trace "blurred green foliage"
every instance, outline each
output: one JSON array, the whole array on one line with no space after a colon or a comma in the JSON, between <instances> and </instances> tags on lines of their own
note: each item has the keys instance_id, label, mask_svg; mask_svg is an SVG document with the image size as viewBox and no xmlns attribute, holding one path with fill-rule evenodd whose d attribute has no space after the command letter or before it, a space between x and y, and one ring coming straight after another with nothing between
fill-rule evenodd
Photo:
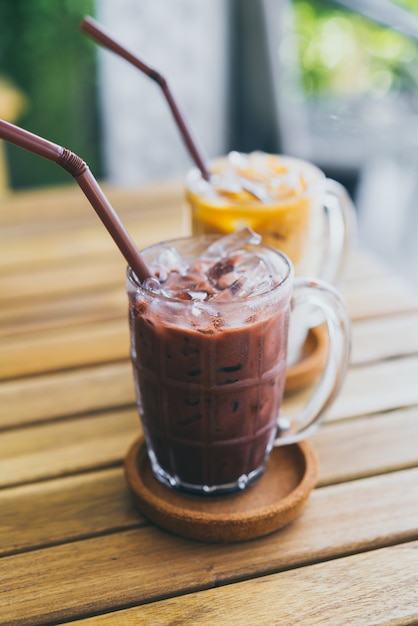
<instances>
[{"instance_id":1,"label":"blurred green foliage","mask_svg":"<svg viewBox=\"0 0 418 626\"><path fill-rule=\"evenodd\" d=\"M367 92L382 96L416 89L418 82L418 45L415 41L353 12L330 0L293 0L297 43L301 72L302 85L307 96L313 98L320 98L325 96L356 95ZM396 4L418 14L418 0L397 0Z\"/></svg>"},{"instance_id":2,"label":"blurred green foliage","mask_svg":"<svg viewBox=\"0 0 418 626\"><path fill-rule=\"evenodd\" d=\"M23 111L14 122L20 126L73 151L86 161L97 178L101 176L100 142L96 68L97 46L79 30L80 20L86 15L94 15L94 0L0 0L0 77L12 82L23 94L26 104ZM7 145L7 158L12 189L69 182L69 174L59 167L14 146Z\"/></svg>"}]
</instances>

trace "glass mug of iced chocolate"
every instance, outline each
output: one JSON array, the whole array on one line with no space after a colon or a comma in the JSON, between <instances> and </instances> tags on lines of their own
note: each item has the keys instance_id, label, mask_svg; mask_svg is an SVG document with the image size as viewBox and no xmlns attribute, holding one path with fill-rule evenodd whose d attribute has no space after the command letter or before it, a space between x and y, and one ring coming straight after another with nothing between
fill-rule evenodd
<instances>
[{"instance_id":1,"label":"glass mug of iced chocolate","mask_svg":"<svg viewBox=\"0 0 418 626\"><path fill-rule=\"evenodd\" d=\"M338 392L346 371L350 342L350 323L346 309L338 293L325 283L311 283L302 279L295 280L292 263L281 251L261 243L261 237L247 228L220 239L209 236L189 237L155 245L143 251L144 259L155 276L140 286L130 268L127 274L130 317L131 355L138 406L150 461L155 476L167 486L205 494L243 489L262 474L273 445L293 444L311 433ZM329 332L329 350L328 361L322 376L306 406L291 418L280 415L285 378L288 329L291 308L300 309L304 304L322 309Z\"/></svg>"}]
</instances>

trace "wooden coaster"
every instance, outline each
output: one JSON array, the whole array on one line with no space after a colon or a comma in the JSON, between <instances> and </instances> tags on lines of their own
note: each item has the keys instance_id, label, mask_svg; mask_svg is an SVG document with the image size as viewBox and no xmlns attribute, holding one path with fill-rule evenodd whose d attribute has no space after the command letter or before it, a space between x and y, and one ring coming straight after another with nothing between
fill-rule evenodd
<instances>
[{"instance_id":1,"label":"wooden coaster","mask_svg":"<svg viewBox=\"0 0 418 626\"><path fill-rule=\"evenodd\" d=\"M228 543L244 541L271 533L289 524L301 513L317 480L319 468L316 454L311 444L305 441L297 444L274 448L270 456L265 473L252 485L246 490L226 495L215 496L193 495L170 489L161 483L154 477L147 454L144 440L141 436L133 444L129 450L125 459L125 473L128 484L134 495L138 507L143 514L158 525L178 535L202 541Z\"/></svg>"},{"instance_id":2,"label":"wooden coaster","mask_svg":"<svg viewBox=\"0 0 418 626\"><path fill-rule=\"evenodd\" d=\"M299 360L293 365L287 369L285 387L285 393L291 393L299 390L307 386L314 381L317 376L323 371L326 363L328 354L329 339L325 324L310 329L302 349Z\"/></svg>"}]
</instances>

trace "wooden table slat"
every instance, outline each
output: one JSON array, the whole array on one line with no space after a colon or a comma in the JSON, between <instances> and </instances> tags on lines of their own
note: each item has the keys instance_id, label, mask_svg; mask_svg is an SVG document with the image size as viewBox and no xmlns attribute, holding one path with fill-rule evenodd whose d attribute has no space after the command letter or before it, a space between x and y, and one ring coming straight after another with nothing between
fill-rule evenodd
<instances>
[{"instance_id":1,"label":"wooden table slat","mask_svg":"<svg viewBox=\"0 0 418 626\"><path fill-rule=\"evenodd\" d=\"M46 372L50 372L128 358L129 354L129 335L127 314L123 324L115 323L109 312L110 319L97 321L94 323L75 326L67 334L57 327L40 334L27 335L23 334L17 338L8 338L3 341L0 350L0 375L4 380Z\"/></svg>"},{"instance_id":2,"label":"wooden table slat","mask_svg":"<svg viewBox=\"0 0 418 626\"><path fill-rule=\"evenodd\" d=\"M351 364L355 365L369 363L376 360L381 360L408 355L418 354L418 316L415 312L411 313L356 321L353 325L353 343L351 359Z\"/></svg>"},{"instance_id":3,"label":"wooden table slat","mask_svg":"<svg viewBox=\"0 0 418 626\"><path fill-rule=\"evenodd\" d=\"M29 231L26 237L19 228L14 236L3 229L1 242L2 250L2 261L9 270L14 267L21 270L26 266L36 266L40 268L52 263L67 262L72 259L89 258L93 259L97 255L115 255L115 244L97 217L94 224L84 224L77 229L66 230L64 223L58 229L45 232L35 232ZM164 213L157 212L153 220L142 219L140 214L122 220L126 229L138 247L142 248L163 240L186 234L183 217L179 216L177 211L164 211ZM160 234L156 240L156 231Z\"/></svg>"},{"instance_id":4,"label":"wooden table slat","mask_svg":"<svg viewBox=\"0 0 418 626\"><path fill-rule=\"evenodd\" d=\"M418 378L418 356L413 356L374 363L369 366L353 367L348 373L343 385L342 391L331 407L326 419L344 419L354 416L416 405L418 401L418 386L416 382Z\"/></svg>"},{"instance_id":5,"label":"wooden table slat","mask_svg":"<svg viewBox=\"0 0 418 626\"><path fill-rule=\"evenodd\" d=\"M349 368L340 392L326 414L326 420L331 421L347 419L358 416L396 409L396 408L412 406L418 403L418 387L416 383L418 375L418 355L402 357ZM305 403L312 392L312 387L295 394L286 396L283 405L282 413L287 414L292 414Z\"/></svg>"},{"instance_id":6,"label":"wooden table slat","mask_svg":"<svg viewBox=\"0 0 418 626\"><path fill-rule=\"evenodd\" d=\"M41 268L31 266L25 267L24 271L20 268L18 272L0 273L0 293L1 313L14 311L18 314L24 309L25 304L36 305L39 309L43 306L48 306L69 296L75 301L78 295L111 287L123 288L123 281L125 273L126 264L119 254L95 257L88 262L84 260L74 260L70 263L49 265Z\"/></svg>"},{"instance_id":7,"label":"wooden table slat","mask_svg":"<svg viewBox=\"0 0 418 626\"><path fill-rule=\"evenodd\" d=\"M139 418L135 409L114 411L106 414L83 417L71 420L58 421L53 423L19 430L5 431L0 438L0 487L16 485L79 472L120 464L132 441L140 432Z\"/></svg>"},{"instance_id":8,"label":"wooden table slat","mask_svg":"<svg viewBox=\"0 0 418 626\"><path fill-rule=\"evenodd\" d=\"M411 408L375 414L364 418L344 421L328 422L313 435L312 441L317 451L320 462L319 484L323 485L329 482L349 481L364 476L389 472L405 468L418 466L418 405Z\"/></svg>"},{"instance_id":9,"label":"wooden table slat","mask_svg":"<svg viewBox=\"0 0 418 626\"><path fill-rule=\"evenodd\" d=\"M358 281L348 282L344 285L343 292L352 319L359 320L374 317L378 317L412 311L418 312L418 292L410 286L407 280L400 276L389 274L364 281Z\"/></svg>"},{"instance_id":10,"label":"wooden table slat","mask_svg":"<svg viewBox=\"0 0 418 626\"><path fill-rule=\"evenodd\" d=\"M416 600L418 561L418 543L413 543L383 549L277 574L255 580L229 585L223 590L221 603L216 590L210 590L130 609L79 621L78 626L165 626L169 624L192 624L196 626L223 626L227 623L231 626L246 624L292 626L299 624L314 626L334 626L340 623L355 626L378 624L389 626L409 626L418 623L418 604ZM393 593L394 586L399 592Z\"/></svg>"},{"instance_id":11,"label":"wooden table slat","mask_svg":"<svg viewBox=\"0 0 418 626\"><path fill-rule=\"evenodd\" d=\"M35 377L3 382L0 386L0 428L8 428L75 415L89 413L122 406L131 405L135 402L134 386L131 366L128 361L118 363L102 364L92 367L80 368L63 372L54 372Z\"/></svg>"},{"instance_id":12,"label":"wooden table slat","mask_svg":"<svg viewBox=\"0 0 418 626\"><path fill-rule=\"evenodd\" d=\"M12 193L2 200L2 210L0 214L0 222L3 231L8 227L14 228L17 224L20 229L32 232L33 225L44 225L47 229L52 224L60 224L65 223L68 227L79 220L96 222L98 219L86 198L75 182L71 184L48 188L34 189ZM143 185L139 188L120 188L101 182L101 187L112 205L121 216L128 214L141 215L146 221L149 214L159 213L172 211L177 212L184 202L183 185L178 181L161 181L147 185Z\"/></svg>"},{"instance_id":13,"label":"wooden table slat","mask_svg":"<svg viewBox=\"0 0 418 626\"><path fill-rule=\"evenodd\" d=\"M36 623L36 615L43 615L45 621L81 616L125 606L212 587L250 577L264 575L322 560L417 538L418 511L415 496L411 504L411 482L407 481L400 497L399 490L407 477L394 474L380 479L386 488L381 491L377 488L378 482L373 481L372 490L379 498L371 497L371 491L359 484L338 486L328 495L325 488L316 492L301 517L282 531L258 540L228 546L193 542L181 539L150 526L40 550L0 559L0 622L21 624ZM410 576L413 563L417 565L417 550L407 569ZM406 566L398 551L398 570ZM330 511L324 504L332 496L333 507ZM364 523L356 524L361 511ZM161 576L162 572L170 572L170 576ZM2 591L9 588L7 596ZM416 473L414 481L416 495Z\"/></svg>"},{"instance_id":14,"label":"wooden table slat","mask_svg":"<svg viewBox=\"0 0 418 626\"><path fill-rule=\"evenodd\" d=\"M0 490L0 508L2 512L2 522L0 526L0 556L36 549L144 525L145 521L134 505L121 467L117 467L98 471L83 473L13 488Z\"/></svg>"}]
</instances>

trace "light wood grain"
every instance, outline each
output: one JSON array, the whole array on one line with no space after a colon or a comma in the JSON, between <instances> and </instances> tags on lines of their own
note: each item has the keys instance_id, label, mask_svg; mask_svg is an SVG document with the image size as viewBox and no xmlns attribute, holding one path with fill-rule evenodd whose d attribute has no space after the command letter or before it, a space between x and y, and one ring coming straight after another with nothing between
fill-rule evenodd
<instances>
[{"instance_id":1,"label":"light wood grain","mask_svg":"<svg viewBox=\"0 0 418 626\"><path fill-rule=\"evenodd\" d=\"M75 222L61 221L57 223L50 222L43 228L38 225L13 226L1 228L1 261L2 271L6 268L24 269L24 265L41 267L51 263L67 262L71 259L91 258L98 254L109 254L114 257L117 246L92 209L88 216L92 214L97 219ZM182 211L172 210L170 206L157 208L151 213L140 211L126 213L121 220L138 247L141 248L163 240L186 234L187 226Z\"/></svg>"},{"instance_id":2,"label":"light wood grain","mask_svg":"<svg viewBox=\"0 0 418 626\"><path fill-rule=\"evenodd\" d=\"M131 497L121 467L95 471L13 488L0 490L0 556L67 542L144 525L145 521L135 506Z\"/></svg>"},{"instance_id":3,"label":"light wood grain","mask_svg":"<svg viewBox=\"0 0 418 626\"><path fill-rule=\"evenodd\" d=\"M95 613L192 591L205 589L245 578L263 575L294 567L415 538L417 533L416 497L411 505L410 493L411 483L398 494L406 476L395 475L382 479L387 489L380 492L373 480L372 491L360 483L357 491L347 484L332 490L322 504L315 504L315 498L325 498L326 489L316 492L301 517L288 527L263 539L228 546L200 543L185 540L150 526L3 558L0 562L0 590L9 589L8 594L0 593L0 622L16 624L37 624ZM398 571L403 571L405 576L416 575L417 552L412 560L402 558L403 553L395 550ZM314 573L307 570L301 576L311 584ZM384 503L371 496L373 491L384 497ZM371 579L366 588L369 594L374 588ZM389 578L398 583L391 566ZM361 524L356 523L361 512L365 521ZM314 587L304 599L314 596ZM332 502L332 510L328 509L324 502ZM366 560L359 569L367 571ZM381 572L378 579L381 586L384 579ZM342 498L337 498L335 493L341 489ZM185 605L186 600L182 597L179 603Z\"/></svg>"},{"instance_id":4,"label":"light wood grain","mask_svg":"<svg viewBox=\"0 0 418 626\"><path fill-rule=\"evenodd\" d=\"M24 266L40 267L50 264L56 263L63 259L67 261L72 258L92 257L96 254L114 253L115 245L110 237L98 220L98 224L84 225L78 229L72 228L68 230L63 228L56 231L41 232L33 231L25 235L24 231L17 231L14 238L10 234L2 243L2 265L11 268L15 267L24 272ZM135 236L140 232L137 226Z\"/></svg>"},{"instance_id":5,"label":"light wood grain","mask_svg":"<svg viewBox=\"0 0 418 626\"><path fill-rule=\"evenodd\" d=\"M343 293L346 300L351 317L356 320L395 314L411 311L418 311L418 294L411 286L407 279L391 273L387 275L374 277L368 280L348 282L344 285L344 289Z\"/></svg>"},{"instance_id":6,"label":"light wood grain","mask_svg":"<svg viewBox=\"0 0 418 626\"><path fill-rule=\"evenodd\" d=\"M349 250L348 250L339 284L343 286L347 283L354 281L366 281L374 277L387 275L393 272L385 262L374 254L373 252L354 242Z\"/></svg>"},{"instance_id":7,"label":"light wood grain","mask_svg":"<svg viewBox=\"0 0 418 626\"><path fill-rule=\"evenodd\" d=\"M18 191L9 196L3 203L0 218L3 233L6 226L12 227L17 225L30 231L34 226L66 223L80 219L94 222L98 219L86 198L76 183L47 188ZM100 183L105 194L117 212L122 215L129 213L146 213L166 209L178 212L183 202L183 189L181 181L160 181L149 185L145 184L137 188L116 188L106 183Z\"/></svg>"},{"instance_id":8,"label":"light wood grain","mask_svg":"<svg viewBox=\"0 0 418 626\"><path fill-rule=\"evenodd\" d=\"M358 321L353 324L353 338L351 363L357 365L363 363L369 363L373 361L409 355L418 354L418 316L415 312L406 314L375 318Z\"/></svg>"},{"instance_id":9,"label":"light wood grain","mask_svg":"<svg viewBox=\"0 0 418 626\"><path fill-rule=\"evenodd\" d=\"M0 428L10 428L32 423L124 406L133 405L135 401L134 385L131 366L128 361L113 363L87 368L80 368L63 372L55 372L33 377L4 382L0 384Z\"/></svg>"},{"instance_id":10,"label":"light wood grain","mask_svg":"<svg viewBox=\"0 0 418 626\"><path fill-rule=\"evenodd\" d=\"M245 624L292 626L299 624L308 626L334 626L338 625L363 626L406 626L418 623L418 605L416 597L418 562L418 544L412 543L336 560L331 562L231 585L222 590L222 603L216 589L147 605L79 621L80 626L144 626L148 624L155 626L165 626L183 624L223 626L227 624L238 626ZM392 593L395 586L398 593Z\"/></svg>"},{"instance_id":11,"label":"light wood grain","mask_svg":"<svg viewBox=\"0 0 418 626\"><path fill-rule=\"evenodd\" d=\"M58 419L68 416L81 415L119 407L135 406L135 395L131 364L127 360L119 362L112 362L90 367L80 367L65 371L55 371L32 377L0 382L0 429L15 428L19 426ZM126 343L118 340L118 334L116 331L115 338L118 350L126 351ZM95 352L86 352L86 358L91 361Z\"/></svg>"},{"instance_id":12,"label":"light wood grain","mask_svg":"<svg viewBox=\"0 0 418 626\"><path fill-rule=\"evenodd\" d=\"M62 421L21 430L13 430L2 433L0 440L0 486L18 485L27 482L34 482L43 479L120 464L132 440L141 432L137 410L132 409Z\"/></svg>"},{"instance_id":13,"label":"light wood grain","mask_svg":"<svg viewBox=\"0 0 418 626\"><path fill-rule=\"evenodd\" d=\"M376 413L403 407L413 406L418 403L418 387L416 383L418 375L418 356L403 357L349 368L339 394L324 417L328 421L333 421L347 419L357 416ZM286 415L291 415L307 401L313 390L312 386L297 393L286 396L283 404L282 413Z\"/></svg>"},{"instance_id":14,"label":"light wood grain","mask_svg":"<svg viewBox=\"0 0 418 626\"><path fill-rule=\"evenodd\" d=\"M409 409L399 410L370 416L360 419L325 424L312 436L312 442L319 455L320 465L319 484L323 485L329 482L347 481L369 475L395 471L402 468L418 466L418 405Z\"/></svg>"},{"instance_id":15,"label":"light wood grain","mask_svg":"<svg viewBox=\"0 0 418 626\"><path fill-rule=\"evenodd\" d=\"M110 254L114 258L115 244L100 222L96 225L86 226L77 230L73 229L54 232L32 234L26 238L22 236L19 237L19 246L11 237L2 242L2 249L1 258L6 267L15 267L24 270L25 265L41 267L63 261L67 262L72 259L92 258L96 255ZM139 217L132 220L125 220L125 226L138 247L142 248L165 239L184 234L183 227L176 216L164 215L158 238L156 238L156 229L157 223L152 223L148 220L141 224Z\"/></svg>"},{"instance_id":16,"label":"light wood grain","mask_svg":"<svg viewBox=\"0 0 418 626\"><path fill-rule=\"evenodd\" d=\"M129 335L127 314L123 324L113 323L112 315L108 313L110 319L96 320L92 323L72 327L67 331L58 328L48 329L42 332L2 338L0 349L0 376L2 380L47 372L51 372L120 359L127 359L129 355Z\"/></svg>"},{"instance_id":17,"label":"light wood grain","mask_svg":"<svg viewBox=\"0 0 418 626\"><path fill-rule=\"evenodd\" d=\"M411 406L418 404L418 356L395 359L374 363L369 366L361 366L350 369L344 382L341 392L327 414L327 419L331 420L348 418L353 416Z\"/></svg>"},{"instance_id":18,"label":"light wood grain","mask_svg":"<svg viewBox=\"0 0 418 626\"><path fill-rule=\"evenodd\" d=\"M122 318L126 322L128 314L128 301L124 284L124 275L116 287L79 293L77 297L65 295L54 299L39 301L35 299L31 299L16 306L3 306L0 315L0 323L4 337L1 344L4 350L14 345L19 345L18 331L20 327L25 335L20 341L30 343L32 333L34 339L48 341L50 336L59 338L61 342L65 339L67 329L70 333L72 328L84 323L100 322L101 320ZM62 328L62 333L50 332L57 328ZM12 337L8 340L8 332ZM30 333L32 326L35 330Z\"/></svg>"},{"instance_id":19,"label":"light wood grain","mask_svg":"<svg viewBox=\"0 0 418 626\"><path fill-rule=\"evenodd\" d=\"M40 306L45 302L49 304L71 294L81 294L92 291L97 291L104 288L115 287L123 288L123 281L125 274L126 264L119 254L115 254L114 259L112 255L98 255L91 259L73 259L69 262L41 267L26 266L17 270L0 273L0 302L2 306L1 313L5 310L19 312L25 304Z\"/></svg>"}]
</instances>

